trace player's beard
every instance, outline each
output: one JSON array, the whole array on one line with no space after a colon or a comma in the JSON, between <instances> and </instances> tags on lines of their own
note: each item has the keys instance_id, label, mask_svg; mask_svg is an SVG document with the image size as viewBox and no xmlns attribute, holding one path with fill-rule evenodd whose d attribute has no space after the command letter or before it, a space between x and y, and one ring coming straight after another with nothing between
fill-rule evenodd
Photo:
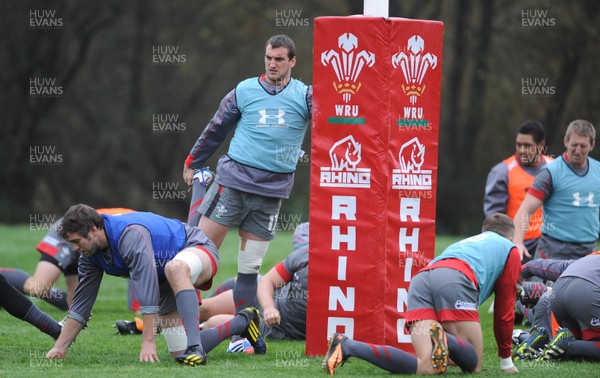
<instances>
[{"instance_id":1,"label":"player's beard","mask_svg":"<svg viewBox=\"0 0 600 378\"><path fill-rule=\"evenodd\" d=\"M88 247L89 248L80 249L79 252L85 256L89 257L90 256L94 254L98 249L98 241L97 237L90 237L90 243Z\"/></svg>"}]
</instances>

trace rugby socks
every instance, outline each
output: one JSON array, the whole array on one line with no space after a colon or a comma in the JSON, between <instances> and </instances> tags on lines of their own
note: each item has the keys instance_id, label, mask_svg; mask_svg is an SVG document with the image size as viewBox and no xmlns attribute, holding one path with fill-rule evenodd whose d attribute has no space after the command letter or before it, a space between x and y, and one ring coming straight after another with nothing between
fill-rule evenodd
<instances>
[{"instance_id":1,"label":"rugby socks","mask_svg":"<svg viewBox=\"0 0 600 378\"><path fill-rule=\"evenodd\" d=\"M0 306L13 316L28 322L43 332L49 335L55 339L60 335L61 329L60 325L53 319L43 312L32 302L24 295L7 281L5 277L1 277L0 282L0 292L4 293L0 297Z\"/></svg>"},{"instance_id":2,"label":"rugby socks","mask_svg":"<svg viewBox=\"0 0 600 378\"><path fill-rule=\"evenodd\" d=\"M244 332L250 320L243 315L235 315L233 319L216 327L200 331L200 336L202 340L202 344L205 353L208 353L221 343L223 340L228 339L234 335L238 335Z\"/></svg>"},{"instance_id":3,"label":"rugby socks","mask_svg":"<svg viewBox=\"0 0 600 378\"><path fill-rule=\"evenodd\" d=\"M250 273L246 274L244 273L238 273L237 277L237 281L233 290L233 296L235 308L236 313L237 313L248 307L252 307L256 306L257 280L258 274L254 274Z\"/></svg>"},{"instance_id":4,"label":"rugby socks","mask_svg":"<svg viewBox=\"0 0 600 378\"><path fill-rule=\"evenodd\" d=\"M229 278L229 279L219 285L208 297L213 297L222 293L228 290L233 290L235 286L235 278Z\"/></svg>"},{"instance_id":5,"label":"rugby socks","mask_svg":"<svg viewBox=\"0 0 600 378\"><path fill-rule=\"evenodd\" d=\"M600 341L590 341L576 340L569 343L566 349L567 356L572 357L581 357L597 361L600 360Z\"/></svg>"},{"instance_id":6,"label":"rugby socks","mask_svg":"<svg viewBox=\"0 0 600 378\"><path fill-rule=\"evenodd\" d=\"M4 276L0 275L0 291L3 295L0 295L0 307L4 308L12 315L20 319L24 318L29 308L33 303L18 290L13 286L9 282Z\"/></svg>"},{"instance_id":7,"label":"rugby socks","mask_svg":"<svg viewBox=\"0 0 600 378\"><path fill-rule=\"evenodd\" d=\"M29 278L29 274L20 269L8 268L0 268L0 274L4 275L9 283L16 288L22 293L25 294L24 290L23 290L25 282Z\"/></svg>"},{"instance_id":8,"label":"rugby socks","mask_svg":"<svg viewBox=\"0 0 600 378\"><path fill-rule=\"evenodd\" d=\"M458 338L446 332L449 356L464 372L471 373L476 369L478 362L478 357L473 345L466 340Z\"/></svg>"},{"instance_id":9,"label":"rugby socks","mask_svg":"<svg viewBox=\"0 0 600 378\"><path fill-rule=\"evenodd\" d=\"M343 353L348 356L356 357L367 361L383 369L393 373L402 374L416 374L417 370L417 358L410 354L399 349L389 346L375 345L357 341L350 339L346 339L343 344Z\"/></svg>"},{"instance_id":10,"label":"rugby socks","mask_svg":"<svg viewBox=\"0 0 600 378\"><path fill-rule=\"evenodd\" d=\"M67 311L69 308L67 300L67 293L64 291L56 288L52 288L47 292L39 298L42 299L48 303L60 309L60 310Z\"/></svg>"},{"instance_id":11,"label":"rugby socks","mask_svg":"<svg viewBox=\"0 0 600 378\"><path fill-rule=\"evenodd\" d=\"M56 340L59 336L61 332L61 327L58 323L48 315L39 309L35 304L31 303L30 308L22 319L28 322L37 328L41 331L47 334Z\"/></svg>"},{"instance_id":12,"label":"rugby socks","mask_svg":"<svg viewBox=\"0 0 600 378\"><path fill-rule=\"evenodd\" d=\"M0 274L4 275L10 284L22 293L28 295L24 290L24 286L28 278L30 277L29 274L19 269L9 268L0 268ZM56 288L52 288L39 298L64 311L68 310L67 295L65 291Z\"/></svg>"},{"instance_id":13,"label":"rugby socks","mask_svg":"<svg viewBox=\"0 0 600 378\"><path fill-rule=\"evenodd\" d=\"M195 290L190 289L186 289L178 292L175 297L177 309L181 317L186 332L188 347L195 346L202 352L203 346L201 342L201 338L199 328L199 316L200 312L198 302L198 297Z\"/></svg>"}]
</instances>

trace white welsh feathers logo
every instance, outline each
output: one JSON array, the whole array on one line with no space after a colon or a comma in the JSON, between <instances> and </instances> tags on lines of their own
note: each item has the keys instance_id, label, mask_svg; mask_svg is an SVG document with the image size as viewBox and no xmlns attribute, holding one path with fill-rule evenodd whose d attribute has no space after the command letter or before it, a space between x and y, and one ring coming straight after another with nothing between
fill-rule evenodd
<instances>
[{"instance_id":1,"label":"white welsh feathers logo","mask_svg":"<svg viewBox=\"0 0 600 378\"><path fill-rule=\"evenodd\" d=\"M331 167L321 167L320 186L331 187L343 187L366 188L370 188L370 168L363 168L357 167L361 160L361 144L355 140L351 134L334 143L329 152L331 163Z\"/></svg>"},{"instance_id":2,"label":"white welsh feathers logo","mask_svg":"<svg viewBox=\"0 0 600 378\"><path fill-rule=\"evenodd\" d=\"M421 143L416 136L402 145L398 154L400 169L393 169L392 174L392 189L398 189L421 190L432 190L432 170L422 170L421 168L424 162L426 149L425 145Z\"/></svg>"},{"instance_id":3,"label":"white welsh feathers logo","mask_svg":"<svg viewBox=\"0 0 600 378\"><path fill-rule=\"evenodd\" d=\"M403 51L392 55L392 64L394 68L400 67L404 76L405 82L401 87L406 95L409 96L410 102L414 106L418 98L424 93L426 86L422 84L424 77L429 69L435 69L437 66L437 57L430 53L424 53L424 39L417 34L408 39L407 46L408 55Z\"/></svg>"},{"instance_id":4,"label":"white welsh feathers logo","mask_svg":"<svg viewBox=\"0 0 600 378\"><path fill-rule=\"evenodd\" d=\"M346 103L350 101L352 95L357 93L362 84L357 81L360 74L364 66L371 67L375 64L375 55L371 52L364 50L358 52L358 39L353 33L344 33L338 37L338 43L339 51L331 50L324 51L321 55L321 61L324 66L330 66L334 69L338 82L334 81L333 85L336 91L341 94L343 99Z\"/></svg>"}]
</instances>

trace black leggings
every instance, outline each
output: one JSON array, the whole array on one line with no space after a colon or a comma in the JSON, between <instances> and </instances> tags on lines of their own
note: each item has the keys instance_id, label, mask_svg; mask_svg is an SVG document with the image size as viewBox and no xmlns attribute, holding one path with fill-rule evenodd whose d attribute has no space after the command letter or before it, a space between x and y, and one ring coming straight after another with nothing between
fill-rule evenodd
<instances>
[{"instance_id":1,"label":"black leggings","mask_svg":"<svg viewBox=\"0 0 600 378\"><path fill-rule=\"evenodd\" d=\"M4 308L10 314L20 319L24 319L25 316L30 308L33 304L30 300L17 289L11 285L5 277L0 274L0 306Z\"/></svg>"}]
</instances>

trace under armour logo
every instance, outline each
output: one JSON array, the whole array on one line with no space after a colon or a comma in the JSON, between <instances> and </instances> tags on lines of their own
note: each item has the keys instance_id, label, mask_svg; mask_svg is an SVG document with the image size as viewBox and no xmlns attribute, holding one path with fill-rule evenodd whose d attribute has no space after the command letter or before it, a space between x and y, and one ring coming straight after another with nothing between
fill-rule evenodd
<instances>
[{"instance_id":1,"label":"under armour logo","mask_svg":"<svg viewBox=\"0 0 600 378\"><path fill-rule=\"evenodd\" d=\"M590 191L587 195L579 193L580 192L576 192L574 193L573 194L573 203L572 201L573 206L582 207L586 206L587 203L587 207L598 207L598 204L594 202L594 193Z\"/></svg>"},{"instance_id":2,"label":"under armour logo","mask_svg":"<svg viewBox=\"0 0 600 378\"><path fill-rule=\"evenodd\" d=\"M279 109L277 114L267 114L267 110L266 109L262 109L257 112L261 115L261 118L259 119L259 123L263 124L272 123L281 124L285 123L285 119L283 117L284 113L285 115L285 110ZM269 120L269 122L266 121Z\"/></svg>"}]
</instances>

